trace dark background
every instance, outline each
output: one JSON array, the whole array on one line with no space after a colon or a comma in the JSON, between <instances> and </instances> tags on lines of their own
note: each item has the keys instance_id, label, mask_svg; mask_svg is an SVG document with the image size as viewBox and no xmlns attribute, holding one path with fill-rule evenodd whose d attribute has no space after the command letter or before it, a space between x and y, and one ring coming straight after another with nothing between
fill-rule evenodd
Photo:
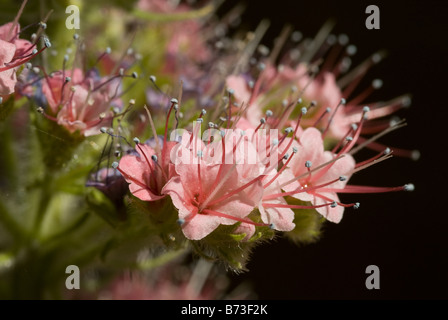
<instances>
[{"instance_id":1,"label":"dark background","mask_svg":"<svg viewBox=\"0 0 448 320\"><path fill-rule=\"evenodd\" d=\"M368 73L367 80L382 78L384 86L372 96L372 100L386 100L409 92L413 96L411 108L398 112L399 116L406 118L408 126L380 139L386 145L421 150L421 159L417 161L395 157L362 172L352 178L351 183L356 184L394 186L412 182L417 189L413 192L360 195L345 195L341 200L361 202L361 208L356 211L347 209L340 224L325 224L320 242L299 247L283 238L256 248L248 267L250 271L233 277L233 287L242 282L251 284L259 299L448 299L448 239L446 235L447 209L445 192L447 178L446 161L447 115L446 82L448 43L447 3L442 1L378 1L336 2L279 0L275 1L245 1L247 6L242 18L242 24L253 30L262 18L270 18L271 26L262 43L270 45L285 23L290 23L305 36L312 37L329 18L337 20L333 34L346 33L359 50L354 59L354 66L379 49L386 49L390 55ZM380 30L369 30L365 27L366 7L372 3L380 8ZM368 290L365 286L367 265L377 265L380 269L380 290ZM223 12L238 3L234 0L223 3Z\"/></svg>"}]
</instances>

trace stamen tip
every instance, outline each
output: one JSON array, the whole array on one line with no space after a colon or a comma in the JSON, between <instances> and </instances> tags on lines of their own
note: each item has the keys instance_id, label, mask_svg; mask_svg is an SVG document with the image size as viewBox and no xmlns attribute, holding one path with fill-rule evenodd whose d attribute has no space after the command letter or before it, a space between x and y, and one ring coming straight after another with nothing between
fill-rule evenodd
<instances>
[{"instance_id":1,"label":"stamen tip","mask_svg":"<svg viewBox=\"0 0 448 320\"><path fill-rule=\"evenodd\" d=\"M419 160L421 155L420 151L418 150L413 150L411 153L411 159L415 161Z\"/></svg>"},{"instance_id":2,"label":"stamen tip","mask_svg":"<svg viewBox=\"0 0 448 320\"><path fill-rule=\"evenodd\" d=\"M178 100L176 98L172 98L171 101L172 104L178 104Z\"/></svg>"},{"instance_id":3,"label":"stamen tip","mask_svg":"<svg viewBox=\"0 0 448 320\"><path fill-rule=\"evenodd\" d=\"M179 225L183 225L185 222L185 220L180 218L180 219L177 220L177 222Z\"/></svg>"},{"instance_id":4,"label":"stamen tip","mask_svg":"<svg viewBox=\"0 0 448 320\"><path fill-rule=\"evenodd\" d=\"M134 143L139 144L140 144L140 140L136 137L133 138Z\"/></svg>"},{"instance_id":5,"label":"stamen tip","mask_svg":"<svg viewBox=\"0 0 448 320\"><path fill-rule=\"evenodd\" d=\"M114 161L112 164L112 166L114 169L118 168L119 164L118 162Z\"/></svg>"},{"instance_id":6,"label":"stamen tip","mask_svg":"<svg viewBox=\"0 0 448 320\"><path fill-rule=\"evenodd\" d=\"M153 161L157 162L158 159L157 155L152 155L151 158Z\"/></svg>"},{"instance_id":7,"label":"stamen tip","mask_svg":"<svg viewBox=\"0 0 448 320\"><path fill-rule=\"evenodd\" d=\"M404 190L407 191L414 191L415 189L415 188L414 184L410 183L411 184L405 184L404 186Z\"/></svg>"}]
</instances>

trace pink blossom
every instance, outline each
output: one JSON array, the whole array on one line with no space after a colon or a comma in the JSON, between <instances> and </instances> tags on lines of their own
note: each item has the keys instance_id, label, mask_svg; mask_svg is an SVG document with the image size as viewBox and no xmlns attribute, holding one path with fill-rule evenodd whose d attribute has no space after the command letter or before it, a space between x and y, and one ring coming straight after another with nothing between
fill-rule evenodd
<instances>
[{"instance_id":1,"label":"pink blossom","mask_svg":"<svg viewBox=\"0 0 448 320\"><path fill-rule=\"evenodd\" d=\"M121 101L117 97L120 86L119 76L113 76L109 78L96 79L94 75L85 76L82 70L75 68L72 73L70 70L66 70L55 72L50 76L45 77L42 87L42 91L48 102L49 109L45 115L50 119L65 127L71 133L78 132L82 135L87 136L95 135L100 133L100 128L108 124L113 117L112 104L121 105Z\"/></svg>"},{"instance_id":2,"label":"pink blossom","mask_svg":"<svg viewBox=\"0 0 448 320\"><path fill-rule=\"evenodd\" d=\"M191 240L200 240L212 232L221 224L232 225L239 221L245 223L256 224L247 217L257 205L261 198L263 190L261 185L258 164L250 164L246 162L230 164L224 162L216 163L216 159L225 159L227 153L233 153L232 139L222 139L223 149L213 148L213 161L209 160L208 156L212 153L209 146L199 140L193 135L192 143L188 146L180 145L180 150L183 154L189 154L191 159L196 159L194 163L185 163L181 161L176 164L175 168L178 175L172 178L163 189L165 193L169 194L175 207L179 210L179 219L184 235ZM187 140L184 134L183 141Z\"/></svg>"},{"instance_id":3,"label":"pink blossom","mask_svg":"<svg viewBox=\"0 0 448 320\"><path fill-rule=\"evenodd\" d=\"M14 89L17 81L16 72L17 67L18 67L31 59L36 54L31 54L31 50L33 46L30 42L18 38L20 31L20 26L11 22L0 26L0 95L8 95L14 92Z\"/></svg>"}]
</instances>

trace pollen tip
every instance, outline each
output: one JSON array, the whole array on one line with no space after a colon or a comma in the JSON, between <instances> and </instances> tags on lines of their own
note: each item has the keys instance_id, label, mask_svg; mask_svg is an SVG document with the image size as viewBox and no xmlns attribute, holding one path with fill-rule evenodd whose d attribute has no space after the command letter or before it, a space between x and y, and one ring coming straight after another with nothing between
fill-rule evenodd
<instances>
[{"instance_id":1,"label":"pollen tip","mask_svg":"<svg viewBox=\"0 0 448 320\"><path fill-rule=\"evenodd\" d=\"M79 34L75 33L73 36L74 41L75 40L78 40L79 38Z\"/></svg>"},{"instance_id":2,"label":"pollen tip","mask_svg":"<svg viewBox=\"0 0 448 320\"><path fill-rule=\"evenodd\" d=\"M213 122L209 122L208 124L209 128L214 128L215 124Z\"/></svg>"},{"instance_id":3,"label":"pollen tip","mask_svg":"<svg viewBox=\"0 0 448 320\"><path fill-rule=\"evenodd\" d=\"M308 160L308 161L305 162L305 166L306 168L310 168L312 166L312 162Z\"/></svg>"},{"instance_id":4,"label":"pollen tip","mask_svg":"<svg viewBox=\"0 0 448 320\"><path fill-rule=\"evenodd\" d=\"M261 124L265 124L266 122L265 118L261 118L260 121Z\"/></svg>"},{"instance_id":5,"label":"pollen tip","mask_svg":"<svg viewBox=\"0 0 448 320\"><path fill-rule=\"evenodd\" d=\"M421 155L420 151L418 150L413 150L411 153L411 159L415 161L419 160Z\"/></svg>"},{"instance_id":6,"label":"pollen tip","mask_svg":"<svg viewBox=\"0 0 448 320\"><path fill-rule=\"evenodd\" d=\"M175 98L173 98L169 101L173 104L178 104L178 100Z\"/></svg>"},{"instance_id":7,"label":"pollen tip","mask_svg":"<svg viewBox=\"0 0 448 320\"><path fill-rule=\"evenodd\" d=\"M202 118L198 118L197 117L196 122L201 123L203 122L203 119Z\"/></svg>"},{"instance_id":8,"label":"pollen tip","mask_svg":"<svg viewBox=\"0 0 448 320\"><path fill-rule=\"evenodd\" d=\"M139 144L140 144L140 140L136 137L133 138L134 143Z\"/></svg>"},{"instance_id":9,"label":"pollen tip","mask_svg":"<svg viewBox=\"0 0 448 320\"><path fill-rule=\"evenodd\" d=\"M111 52L111 48L109 47L108 47L105 49L105 53L108 54L112 53Z\"/></svg>"},{"instance_id":10,"label":"pollen tip","mask_svg":"<svg viewBox=\"0 0 448 320\"><path fill-rule=\"evenodd\" d=\"M44 39L44 43L45 47L49 48L51 47L51 43L50 41L46 36Z\"/></svg>"},{"instance_id":11,"label":"pollen tip","mask_svg":"<svg viewBox=\"0 0 448 320\"><path fill-rule=\"evenodd\" d=\"M347 179L347 177L342 175L342 176L339 177L339 180L342 181L346 181Z\"/></svg>"},{"instance_id":12,"label":"pollen tip","mask_svg":"<svg viewBox=\"0 0 448 320\"><path fill-rule=\"evenodd\" d=\"M138 77L138 73L134 71L135 72L132 72L131 76L133 77L131 78L137 79Z\"/></svg>"},{"instance_id":13,"label":"pollen tip","mask_svg":"<svg viewBox=\"0 0 448 320\"><path fill-rule=\"evenodd\" d=\"M297 153L298 152L298 148L297 147L293 147L293 149L292 147L293 153Z\"/></svg>"},{"instance_id":14,"label":"pollen tip","mask_svg":"<svg viewBox=\"0 0 448 320\"><path fill-rule=\"evenodd\" d=\"M301 109L302 115L305 115L307 113L307 109L308 108L304 107Z\"/></svg>"},{"instance_id":15,"label":"pollen tip","mask_svg":"<svg viewBox=\"0 0 448 320\"><path fill-rule=\"evenodd\" d=\"M158 159L157 154L156 156L155 154L151 156L151 159L156 162L157 162Z\"/></svg>"},{"instance_id":16,"label":"pollen tip","mask_svg":"<svg viewBox=\"0 0 448 320\"><path fill-rule=\"evenodd\" d=\"M360 203L358 202L356 202L353 207L355 209L359 209L360 205Z\"/></svg>"},{"instance_id":17,"label":"pollen tip","mask_svg":"<svg viewBox=\"0 0 448 320\"><path fill-rule=\"evenodd\" d=\"M391 153L391 149L390 148L386 148L384 151L384 154L387 155Z\"/></svg>"},{"instance_id":18,"label":"pollen tip","mask_svg":"<svg viewBox=\"0 0 448 320\"><path fill-rule=\"evenodd\" d=\"M274 139L273 138L272 143L274 146L277 145L278 145L279 141L278 139Z\"/></svg>"},{"instance_id":19,"label":"pollen tip","mask_svg":"<svg viewBox=\"0 0 448 320\"><path fill-rule=\"evenodd\" d=\"M346 103L346 99L345 98L341 98L340 103L343 105L347 104Z\"/></svg>"},{"instance_id":20,"label":"pollen tip","mask_svg":"<svg viewBox=\"0 0 448 320\"><path fill-rule=\"evenodd\" d=\"M331 108L329 107L328 106L325 110L326 113L330 113L331 112Z\"/></svg>"},{"instance_id":21,"label":"pollen tip","mask_svg":"<svg viewBox=\"0 0 448 320\"><path fill-rule=\"evenodd\" d=\"M410 183L411 184L405 184L404 186L404 190L407 191L414 191L415 189L415 188L414 184Z\"/></svg>"},{"instance_id":22,"label":"pollen tip","mask_svg":"<svg viewBox=\"0 0 448 320\"><path fill-rule=\"evenodd\" d=\"M114 161L111 166L115 169L119 166L119 163L115 161Z\"/></svg>"},{"instance_id":23,"label":"pollen tip","mask_svg":"<svg viewBox=\"0 0 448 320\"><path fill-rule=\"evenodd\" d=\"M364 106L363 108L363 112L366 113L370 111L370 108L368 106Z\"/></svg>"},{"instance_id":24,"label":"pollen tip","mask_svg":"<svg viewBox=\"0 0 448 320\"><path fill-rule=\"evenodd\" d=\"M153 75L152 74L149 78L149 80L153 82L154 84L156 81L156 77Z\"/></svg>"},{"instance_id":25,"label":"pollen tip","mask_svg":"<svg viewBox=\"0 0 448 320\"><path fill-rule=\"evenodd\" d=\"M135 105L136 102L135 99L130 99L129 102L130 105Z\"/></svg>"},{"instance_id":26,"label":"pollen tip","mask_svg":"<svg viewBox=\"0 0 448 320\"><path fill-rule=\"evenodd\" d=\"M4 103L3 102L3 98L1 96L0 98L0 104Z\"/></svg>"},{"instance_id":27,"label":"pollen tip","mask_svg":"<svg viewBox=\"0 0 448 320\"><path fill-rule=\"evenodd\" d=\"M47 28L47 24L41 21L40 23L39 21L39 26L43 29L45 30Z\"/></svg>"},{"instance_id":28,"label":"pollen tip","mask_svg":"<svg viewBox=\"0 0 448 320\"><path fill-rule=\"evenodd\" d=\"M380 89L382 87L383 83L384 82L380 79L374 79L372 82L372 87L375 89Z\"/></svg>"},{"instance_id":29,"label":"pollen tip","mask_svg":"<svg viewBox=\"0 0 448 320\"><path fill-rule=\"evenodd\" d=\"M107 128L105 127L101 127L100 130L101 133L107 133Z\"/></svg>"},{"instance_id":30,"label":"pollen tip","mask_svg":"<svg viewBox=\"0 0 448 320\"><path fill-rule=\"evenodd\" d=\"M332 208L333 208L337 207L337 203L334 201L333 201L330 206Z\"/></svg>"},{"instance_id":31,"label":"pollen tip","mask_svg":"<svg viewBox=\"0 0 448 320\"><path fill-rule=\"evenodd\" d=\"M70 82L71 81L71 77L66 76L68 77L65 78L65 82Z\"/></svg>"},{"instance_id":32,"label":"pollen tip","mask_svg":"<svg viewBox=\"0 0 448 320\"><path fill-rule=\"evenodd\" d=\"M270 117L273 116L273 112L271 110L267 110L266 113L266 117Z\"/></svg>"},{"instance_id":33,"label":"pollen tip","mask_svg":"<svg viewBox=\"0 0 448 320\"><path fill-rule=\"evenodd\" d=\"M287 160L289 158L289 154L287 152L283 157L284 160Z\"/></svg>"},{"instance_id":34,"label":"pollen tip","mask_svg":"<svg viewBox=\"0 0 448 320\"><path fill-rule=\"evenodd\" d=\"M183 219L178 219L177 222L179 225L183 225L185 222L185 220Z\"/></svg>"},{"instance_id":35,"label":"pollen tip","mask_svg":"<svg viewBox=\"0 0 448 320\"><path fill-rule=\"evenodd\" d=\"M275 224L271 223L270 225L269 223L269 228L271 229L275 229Z\"/></svg>"},{"instance_id":36,"label":"pollen tip","mask_svg":"<svg viewBox=\"0 0 448 320\"><path fill-rule=\"evenodd\" d=\"M302 98L300 98L297 100L297 104L301 104L303 102Z\"/></svg>"}]
</instances>

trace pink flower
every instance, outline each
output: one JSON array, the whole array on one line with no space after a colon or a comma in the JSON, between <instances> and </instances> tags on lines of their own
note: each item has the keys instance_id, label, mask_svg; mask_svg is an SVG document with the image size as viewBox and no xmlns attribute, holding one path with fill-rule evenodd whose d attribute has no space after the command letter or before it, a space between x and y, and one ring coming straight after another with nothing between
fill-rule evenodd
<instances>
[{"instance_id":1,"label":"pink flower","mask_svg":"<svg viewBox=\"0 0 448 320\"><path fill-rule=\"evenodd\" d=\"M46 117L65 127L71 133L78 132L84 136L89 136L99 134L101 127L106 125L113 119L114 115L112 108L113 105L121 107L121 100L119 100L119 89L121 84L119 75L108 78L98 78L92 74L85 76L82 70L76 68L72 71L66 70L55 72L50 76L45 77L42 87L42 91L48 102L49 111L45 113Z\"/></svg>"},{"instance_id":2,"label":"pink flower","mask_svg":"<svg viewBox=\"0 0 448 320\"><path fill-rule=\"evenodd\" d=\"M344 208L340 203L337 193L333 192L325 192L321 189L325 187L344 188L354 169L355 165L355 161L350 155L346 154L342 158L335 160L336 156L329 151L324 151L322 136L320 132L314 128L307 128L300 137L299 143L294 142L293 144L297 149L296 155L294 155L288 165L290 169L282 176L281 183L288 182L295 177L297 179L287 184L282 188L287 192L283 195L289 195L303 201L310 202L315 206L317 211L324 216L327 220L337 223L342 219ZM322 169L315 172L311 172L311 168L316 168L323 165Z\"/></svg>"},{"instance_id":3,"label":"pink flower","mask_svg":"<svg viewBox=\"0 0 448 320\"><path fill-rule=\"evenodd\" d=\"M260 225L247 218L260 201L263 191L260 179L260 168L257 163L251 164L246 161L239 162L239 155L248 157L245 153L234 152L233 137L239 139L236 133L228 139L221 140L222 148L206 145L198 139L196 135L192 135L191 143L188 143L188 133L182 137L183 143L178 147L184 159L194 159L193 164L180 161L174 166L178 175L172 178L163 189L165 193L169 194L175 207L179 210L179 219L184 235L191 240L200 240L212 232L221 224L232 225L239 221L248 224ZM225 159L230 155L237 157L234 164L226 163Z\"/></svg>"},{"instance_id":4,"label":"pink flower","mask_svg":"<svg viewBox=\"0 0 448 320\"><path fill-rule=\"evenodd\" d=\"M25 63L47 47L45 47L39 51L33 52L32 50L35 45L25 40L17 38L20 33L20 26L11 22L0 26L0 95L8 95L14 92L14 89L17 82L16 71L17 67Z\"/></svg>"},{"instance_id":5,"label":"pink flower","mask_svg":"<svg viewBox=\"0 0 448 320\"><path fill-rule=\"evenodd\" d=\"M166 184L175 174L173 165L169 161L169 155L172 148L178 143L174 142L166 142L167 148L164 158L160 149L154 149L145 144L137 143L136 149L138 155L130 154L122 157L117 168L129 184L129 188L132 194L143 201L155 201L164 198L166 194L164 193L163 189Z\"/></svg>"}]
</instances>

